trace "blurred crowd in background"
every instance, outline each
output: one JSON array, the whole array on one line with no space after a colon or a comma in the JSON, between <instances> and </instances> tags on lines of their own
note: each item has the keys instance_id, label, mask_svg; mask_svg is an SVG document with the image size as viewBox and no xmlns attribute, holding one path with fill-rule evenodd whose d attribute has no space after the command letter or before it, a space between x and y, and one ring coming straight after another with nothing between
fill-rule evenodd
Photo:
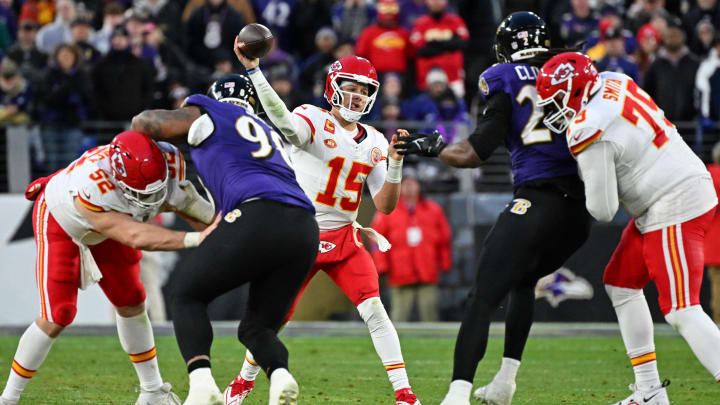
<instances>
[{"instance_id":1,"label":"blurred crowd in background","mask_svg":"<svg viewBox=\"0 0 720 405\"><path fill-rule=\"evenodd\" d=\"M457 136L455 123L471 127L477 112L483 107L476 90L479 73L496 61L492 47L497 24L505 15L518 10L535 10L548 22L554 47L571 46L584 42L584 50L596 61L600 70L621 71L633 77L650 93L671 121L696 121L702 128L713 128L720 117L720 35L720 10L717 0L258 0L0 0L0 121L12 124L39 124L44 157L35 174L51 173L97 142L83 132L83 124L89 120L126 122L145 108L170 108L179 106L187 95L205 91L214 78L242 69L232 51L233 38L247 23L258 22L270 27L276 38L276 45L260 65L274 88L291 108L304 103L324 105L323 91L327 67L336 59L352 53L369 58L380 74L381 94L368 120L384 122L387 135L394 131L393 121L427 122L427 130L440 130L449 142Z\"/></svg>"}]
</instances>

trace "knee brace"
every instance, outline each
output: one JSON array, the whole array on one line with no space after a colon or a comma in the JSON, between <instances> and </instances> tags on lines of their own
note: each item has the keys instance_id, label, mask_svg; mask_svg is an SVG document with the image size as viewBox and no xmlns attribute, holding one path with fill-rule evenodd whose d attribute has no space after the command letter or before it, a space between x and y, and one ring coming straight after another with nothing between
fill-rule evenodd
<instances>
[{"instance_id":1,"label":"knee brace","mask_svg":"<svg viewBox=\"0 0 720 405\"><path fill-rule=\"evenodd\" d=\"M628 303L635 300L643 300L645 299L643 291L640 289L631 289L627 288L617 287L607 284L605 284L605 288L608 295L614 307L618 307Z\"/></svg>"},{"instance_id":2,"label":"knee brace","mask_svg":"<svg viewBox=\"0 0 720 405\"><path fill-rule=\"evenodd\" d=\"M362 319L363 319L371 333L381 328L385 322L389 321L389 317L379 297L374 297L366 300L359 304L357 308Z\"/></svg>"}]
</instances>

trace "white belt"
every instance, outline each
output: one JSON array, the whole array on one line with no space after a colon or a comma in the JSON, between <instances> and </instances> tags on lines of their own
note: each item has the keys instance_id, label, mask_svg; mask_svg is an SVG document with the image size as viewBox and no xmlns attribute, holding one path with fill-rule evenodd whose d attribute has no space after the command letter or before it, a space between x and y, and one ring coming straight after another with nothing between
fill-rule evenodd
<instances>
[{"instance_id":1,"label":"white belt","mask_svg":"<svg viewBox=\"0 0 720 405\"><path fill-rule=\"evenodd\" d=\"M392 246L386 238L382 235L373 229L369 227L362 227L358 222L354 221L352 224L353 227L361 232L367 237L378 245L378 247L381 252L385 252L389 250ZM356 240L356 242L360 242Z\"/></svg>"}]
</instances>

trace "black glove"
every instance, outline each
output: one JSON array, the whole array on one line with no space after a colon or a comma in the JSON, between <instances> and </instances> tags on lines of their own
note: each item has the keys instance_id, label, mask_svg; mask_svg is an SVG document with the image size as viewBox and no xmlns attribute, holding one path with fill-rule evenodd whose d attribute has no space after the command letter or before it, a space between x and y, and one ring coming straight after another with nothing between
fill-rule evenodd
<instances>
[{"instance_id":1,"label":"black glove","mask_svg":"<svg viewBox=\"0 0 720 405\"><path fill-rule=\"evenodd\" d=\"M438 131L435 131L431 134L413 133L407 136L400 136L398 139L399 142L406 142L396 144L395 147L400 155L407 155L416 154L429 157L437 157L440 153L447 145Z\"/></svg>"}]
</instances>

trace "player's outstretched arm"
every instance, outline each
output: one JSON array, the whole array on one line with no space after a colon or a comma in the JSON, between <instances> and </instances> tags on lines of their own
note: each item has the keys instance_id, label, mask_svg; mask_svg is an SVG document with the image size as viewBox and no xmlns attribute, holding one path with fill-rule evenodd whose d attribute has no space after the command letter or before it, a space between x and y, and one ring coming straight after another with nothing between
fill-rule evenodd
<instances>
[{"instance_id":1,"label":"player's outstretched arm","mask_svg":"<svg viewBox=\"0 0 720 405\"><path fill-rule=\"evenodd\" d=\"M447 145L437 131L431 135L416 133L400 138L405 144L397 145L403 155L416 154L431 157L437 157L448 165L461 168L471 168L478 167L487 160L496 148L503 143L504 137L510 132L512 115L512 103L508 94L500 92L493 95L488 99L488 104L484 112L479 117L476 129L467 139L452 145Z\"/></svg>"},{"instance_id":2,"label":"player's outstretched arm","mask_svg":"<svg viewBox=\"0 0 720 405\"><path fill-rule=\"evenodd\" d=\"M214 223L201 232L180 232L167 229L159 226L138 222L128 215L113 211L101 212L94 212L84 207L76 198L74 204L78 212L86 218L95 231L134 249L153 251L159 250L164 251L176 250L198 246L205 238L211 232L215 229L221 217L219 214Z\"/></svg>"},{"instance_id":3,"label":"player's outstretched arm","mask_svg":"<svg viewBox=\"0 0 720 405\"><path fill-rule=\"evenodd\" d=\"M585 186L586 206L590 214L599 221L608 222L613 219L618 209L619 203L615 163L615 151L613 146L610 142L600 141L589 146L577 156L578 164Z\"/></svg>"},{"instance_id":4,"label":"player's outstretched arm","mask_svg":"<svg viewBox=\"0 0 720 405\"><path fill-rule=\"evenodd\" d=\"M186 138L190 127L195 120L201 116L201 110L196 106L189 105L173 110L165 110L161 109L151 110L146 110L132 118L131 130L142 132L146 134L155 140L168 141L172 141Z\"/></svg>"},{"instance_id":5,"label":"player's outstretched arm","mask_svg":"<svg viewBox=\"0 0 720 405\"><path fill-rule=\"evenodd\" d=\"M246 69L251 80L257 92L260 102L268 117L272 122L282 133L290 143L298 147L305 145L311 138L312 134L311 130L305 122L299 117L289 111L284 103L268 82L259 68L259 58L249 59L240 51L238 44L238 38L236 35L234 47L234 51L238 59Z\"/></svg>"},{"instance_id":6,"label":"player's outstretched arm","mask_svg":"<svg viewBox=\"0 0 720 405\"><path fill-rule=\"evenodd\" d=\"M401 186L403 157L396 148L400 143L398 135L393 135L388 147L388 168L386 172L381 172L374 169L371 173L368 179L368 184L372 194L374 186L377 182L378 173L382 173L384 177L382 180L382 185L379 191L373 194L373 201L377 210L385 214L391 213L397 205L399 199ZM401 129L397 133L403 136L408 136L408 131Z\"/></svg>"}]
</instances>

